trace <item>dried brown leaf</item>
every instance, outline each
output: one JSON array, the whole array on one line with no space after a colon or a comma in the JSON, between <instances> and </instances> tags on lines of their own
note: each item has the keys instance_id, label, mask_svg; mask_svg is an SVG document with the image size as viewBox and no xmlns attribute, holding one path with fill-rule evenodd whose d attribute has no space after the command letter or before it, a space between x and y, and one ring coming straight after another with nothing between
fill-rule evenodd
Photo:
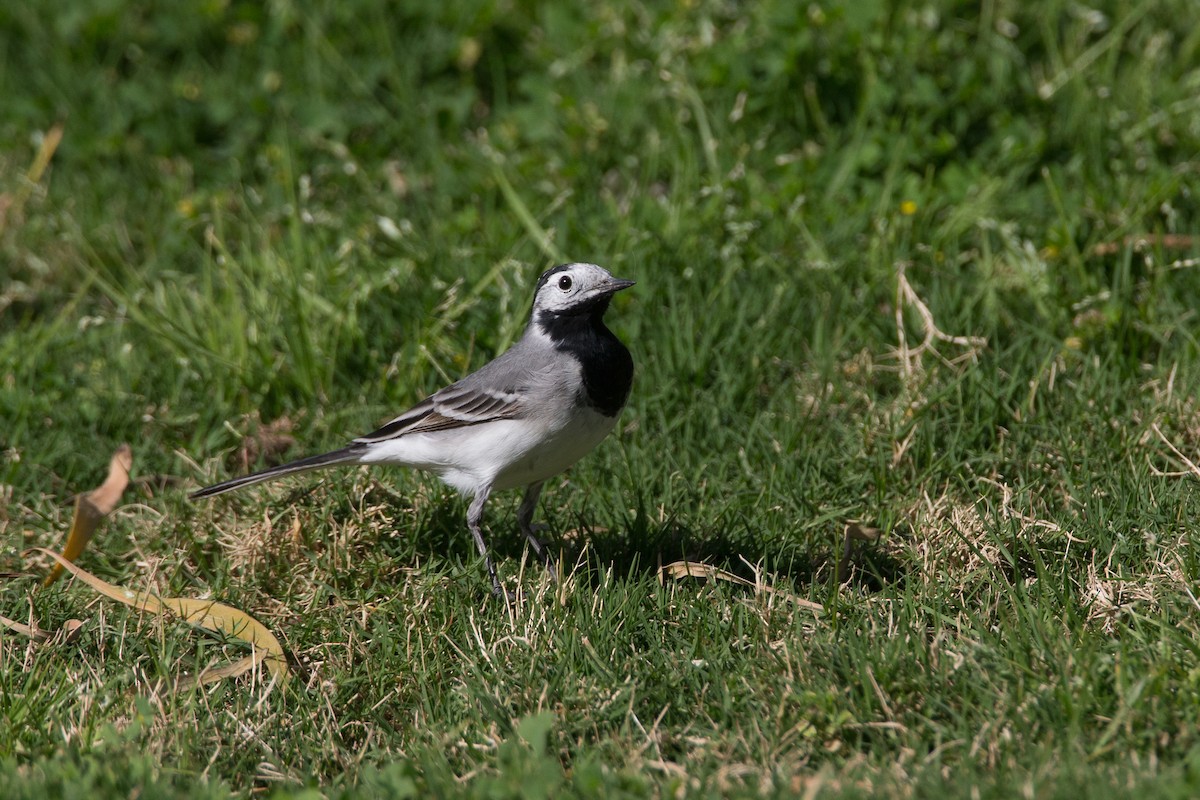
<instances>
[{"instance_id":1,"label":"dried brown leaf","mask_svg":"<svg viewBox=\"0 0 1200 800\"><path fill-rule=\"evenodd\" d=\"M21 634L39 642L49 640L54 633L38 626L20 623L0 614L0 625L16 633Z\"/></svg>"},{"instance_id":2,"label":"dried brown leaf","mask_svg":"<svg viewBox=\"0 0 1200 800\"><path fill-rule=\"evenodd\" d=\"M1196 244L1197 237L1184 234L1141 233L1128 235L1119 241L1103 242L1096 245L1093 249L1093 254L1100 256L1112 255L1120 252L1127 247L1138 253L1151 247L1158 246L1165 250L1185 250L1193 248Z\"/></svg>"},{"instance_id":3,"label":"dried brown leaf","mask_svg":"<svg viewBox=\"0 0 1200 800\"><path fill-rule=\"evenodd\" d=\"M45 642L55 639L68 643L78 638L79 632L85 623L77 619L70 619L65 622L62 628L56 631L42 628L35 624L24 624L0 615L0 625L12 631L26 636L37 642Z\"/></svg>"},{"instance_id":4,"label":"dried brown leaf","mask_svg":"<svg viewBox=\"0 0 1200 800\"><path fill-rule=\"evenodd\" d=\"M115 452L110 461L109 472L104 482L93 491L77 498L75 512L66 544L61 555L66 561L74 561L83 552L101 520L115 509L129 481L129 475L132 465L132 451L128 444L122 444ZM56 564L44 581L42 586L49 586L61 575L63 568Z\"/></svg>"},{"instance_id":5,"label":"dried brown leaf","mask_svg":"<svg viewBox=\"0 0 1200 800\"><path fill-rule=\"evenodd\" d=\"M287 416L280 417L265 425L258 420L256 415L254 421L258 430L243 439L237 453L237 458L242 471L248 471L261 460L267 463L277 462L294 444L295 440L291 433L294 428L294 422Z\"/></svg>"},{"instance_id":6,"label":"dried brown leaf","mask_svg":"<svg viewBox=\"0 0 1200 800\"><path fill-rule=\"evenodd\" d=\"M873 543L878 541L882 532L877 528L863 526L855 522L848 522L845 529L842 553L837 568L837 574L839 582L845 581L849 571L849 567L853 550L853 543L857 541Z\"/></svg>"}]
</instances>

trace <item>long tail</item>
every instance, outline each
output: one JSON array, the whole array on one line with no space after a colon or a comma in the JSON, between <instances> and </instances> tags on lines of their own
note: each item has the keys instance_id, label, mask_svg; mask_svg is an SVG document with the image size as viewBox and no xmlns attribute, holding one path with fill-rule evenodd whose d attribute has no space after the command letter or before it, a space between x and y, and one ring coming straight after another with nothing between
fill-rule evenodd
<instances>
[{"instance_id":1,"label":"long tail","mask_svg":"<svg viewBox=\"0 0 1200 800\"><path fill-rule=\"evenodd\" d=\"M336 465L358 462L365 449L362 445L353 444L344 448L326 453L301 459L252 474L232 479L197 490L188 496L192 499L201 499L217 495L243 487L285 476Z\"/></svg>"}]
</instances>

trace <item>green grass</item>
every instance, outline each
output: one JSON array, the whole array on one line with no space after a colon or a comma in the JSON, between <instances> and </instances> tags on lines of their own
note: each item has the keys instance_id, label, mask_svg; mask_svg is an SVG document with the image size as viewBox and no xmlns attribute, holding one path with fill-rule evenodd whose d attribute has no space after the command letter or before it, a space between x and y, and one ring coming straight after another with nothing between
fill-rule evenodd
<instances>
[{"instance_id":1,"label":"green grass","mask_svg":"<svg viewBox=\"0 0 1200 800\"><path fill-rule=\"evenodd\" d=\"M135 0L79 0L66 9L18 2L0 7L0 572L0 614L51 629L81 619L76 638L42 645L0 634L0 796L68 796L751 796L1191 797L1200 789L1199 477L1200 439L1198 337L1200 19L1191 0L1098 3L930 2L537 4L455 0L437 5L198 3L169 10ZM593 260L639 282L608 314L639 366L634 393L616 434L547 490L540 512L572 573L556 588L524 557L511 495L494 499L487 521L503 577L529 594L516 608L495 602L463 523L464 504L430 478L402 471L342 470L190 504L187 490L241 470L238 453L265 423L291 423L290 458L340 444L498 354L520 334L537 274L558 259ZM43 562L25 549L62 546L74 494L95 487L120 442L133 445L135 482L79 563L105 580L173 595L213 597L254 614L284 641L295 677L273 692L251 677L175 692L174 679L246 648L97 599L78 582L38 589ZM661 563L700 559L826 606L824 615L726 582L660 579ZM848 520L883 530L837 570ZM65 137L36 185L25 176L55 122Z\"/></svg>"}]
</instances>

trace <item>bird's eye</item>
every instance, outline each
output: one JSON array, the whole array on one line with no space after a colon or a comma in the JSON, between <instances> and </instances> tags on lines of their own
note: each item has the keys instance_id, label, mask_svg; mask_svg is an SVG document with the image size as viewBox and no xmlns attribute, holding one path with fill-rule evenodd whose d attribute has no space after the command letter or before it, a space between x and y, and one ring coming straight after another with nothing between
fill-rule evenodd
<instances>
[{"instance_id":1,"label":"bird's eye","mask_svg":"<svg viewBox=\"0 0 1200 800\"><path fill-rule=\"evenodd\" d=\"M570 276L564 276L559 279L558 284L559 289L565 292L570 290L572 286L572 280Z\"/></svg>"}]
</instances>

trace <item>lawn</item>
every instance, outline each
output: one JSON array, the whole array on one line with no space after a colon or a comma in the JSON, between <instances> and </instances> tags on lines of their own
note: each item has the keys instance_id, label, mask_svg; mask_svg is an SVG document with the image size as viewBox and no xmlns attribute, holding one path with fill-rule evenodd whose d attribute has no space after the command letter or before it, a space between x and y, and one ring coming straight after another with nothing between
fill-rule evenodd
<instances>
[{"instance_id":1,"label":"lawn","mask_svg":"<svg viewBox=\"0 0 1200 800\"><path fill-rule=\"evenodd\" d=\"M81 0L0 6L0 616L51 634L0 631L0 797L684 797L735 796L1190 797L1200 793L1200 341L1200 13L1192 0L835 2L413 3ZM554 585L522 545L514 492L493 497L486 522L503 581L525 595L511 606L496 600L464 524L465 503L431 477L396 469L341 468L192 503L188 491L254 468L340 446L499 354L522 333L539 272L568 260L593 261L639 283L617 297L607 317L638 365L633 394L613 436L547 488L538 513L567 574ZM264 668L197 686L195 674L256 653L241 640L104 599L78 578L41 583L71 525L74 497L100 485L120 444L132 448L132 481L76 563L103 581L133 590L218 601L252 615L282 643L286 678ZM710 565L709 578L680 575L680 562Z\"/></svg>"}]
</instances>

